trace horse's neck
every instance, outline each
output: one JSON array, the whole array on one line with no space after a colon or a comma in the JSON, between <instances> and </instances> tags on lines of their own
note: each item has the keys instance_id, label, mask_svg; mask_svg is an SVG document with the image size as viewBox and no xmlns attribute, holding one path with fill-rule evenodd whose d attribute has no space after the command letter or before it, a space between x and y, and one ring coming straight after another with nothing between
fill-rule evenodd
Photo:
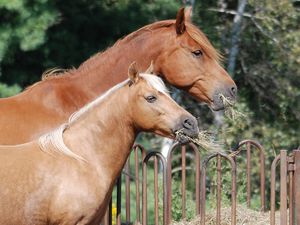
<instances>
[{"instance_id":1,"label":"horse's neck","mask_svg":"<svg viewBox=\"0 0 300 225\"><path fill-rule=\"evenodd\" d=\"M63 114L66 118L72 113L91 101L104 92L127 78L128 68L133 61L136 61L140 69L144 70L150 65L151 61L155 61L157 57L163 50L163 45L161 40L165 39L169 32L163 32L159 29L152 31L143 31L131 39L126 38L118 42L112 47L102 53L97 54L85 62L76 70L71 71L72 75L68 76L62 76L57 79L50 80L43 82L38 86L31 90L25 93L24 98L28 98L27 94L31 94L31 100L39 102L41 98L50 99L54 99L51 104L47 104L47 109L56 111L59 109L59 114ZM55 88L55 91L44 91L50 89ZM161 71L154 71L156 75ZM46 95L55 95L54 98L51 96L43 96Z\"/></svg>"},{"instance_id":2,"label":"horse's neck","mask_svg":"<svg viewBox=\"0 0 300 225\"><path fill-rule=\"evenodd\" d=\"M77 80L80 85L86 89L86 91L91 93L91 95L97 96L111 87L127 78L128 66L135 60L140 69L145 70L150 64L150 62L155 60L162 50L161 38L157 37L163 34L157 30L158 31L146 31L142 32L137 36L129 40L125 39L120 41L112 47L104 52L94 56L82 64L77 71ZM152 38L154 34L156 38Z\"/></svg>"},{"instance_id":3,"label":"horse's neck","mask_svg":"<svg viewBox=\"0 0 300 225\"><path fill-rule=\"evenodd\" d=\"M75 153L86 159L88 163L93 165L103 176L107 176L107 179L115 179L123 167L130 152L132 146L137 134L128 115L130 111L128 108L128 101L126 93L123 93L127 87L122 87L117 93L113 93L112 96L109 96L109 101L105 101L77 119L64 133L64 139L67 146Z\"/></svg>"}]
</instances>

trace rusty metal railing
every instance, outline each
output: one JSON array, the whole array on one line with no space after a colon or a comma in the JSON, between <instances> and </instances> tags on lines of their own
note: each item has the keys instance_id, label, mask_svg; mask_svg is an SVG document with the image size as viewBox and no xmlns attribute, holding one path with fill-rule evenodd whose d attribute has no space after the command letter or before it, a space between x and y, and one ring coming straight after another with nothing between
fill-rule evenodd
<instances>
[{"instance_id":1,"label":"rusty metal railing","mask_svg":"<svg viewBox=\"0 0 300 225\"><path fill-rule=\"evenodd\" d=\"M275 225L276 223L275 215L276 207L276 169L279 163L280 167L280 224L285 225L289 224L290 225L300 224L300 161L300 150L294 150L291 155L287 155L287 150L281 150L279 155L273 160L271 168L271 197L270 202L271 206L270 215L270 219L271 225Z\"/></svg>"},{"instance_id":2,"label":"rusty metal railing","mask_svg":"<svg viewBox=\"0 0 300 225\"><path fill-rule=\"evenodd\" d=\"M182 200L181 198L182 204L182 218L185 219L186 217L186 153L187 147L192 150L195 156L195 186L196 210L196 214L200 214L200 154L198 149L196 145L192 143L190 143L186 145L180 145L179 143L175 143L170 149L167 156L167 164L168 168L167 173L167 182L166 184L168 188L168 210L169 208L168 217L168 221L172 220L171 210L172 206L171 200L172 202L172 156L175 150L179 147L181 151L181 186Z\"/></svg>"},{"instance_id":3,"label":"rusty metal railing","mask_svg":"<svg viewBox=\"0 0 300 225\"><path fill-rule=\"evenodd\" d=\"M140 210L141 202L140 198L141 194L140 193L140 188L142 185L142 181L139 176L139 172L141 167L140 164L144 159L146 155L146 151L143 146L138 144L133 145L134 163L134 175L131 174L130 169L130 156L125 165L123 172L125 176L125 199L126 205L125 209L126 213L126 219L125 224L130 224L131 218L130 199L131 188L131 184L130 179L135 180L136 200L136 223L141 223L141 216ZM119 178L116 184L117 196L117 207L116 212L117 210L115 221L116 219L116 225L121 225L121 187L122 183L121 182L121 178ZM109 204L108 208L101 224L106 225L112 225L112 199ZM141 153L141 157L137 154L140 152Z\"/></svg>"},{"instance_id":4,"label":"rusty metal railing","mask_svg":"<svg viewBox=\"0 0 300 225\"><path fill-rule=\"evenodd\" d=\"M245 141L241 141L233 152L233 157L235 160L237 156L241 154L242 151L241 151L244 146L246 147L246 189L247 207L249 207L250 209L251 203L251 152L255 150L260 152L259 153L260 163L259 167L260 183L260 193L261 207L261 211L265 211L266 206L265 195L265 155L263 146L258 143L258 142L251 140L243 140Z\"/></svg>"},{"instance_id":5,"label":"rusty metal railing","mask_svg":"<svg viewBox=\"0 0 300 225\"><path fill-rule=\"evenodd\" d=\"M209 161L210 161L215 158L217 159L217 205L216 220L216 224L221 224L221 171L221 158L223 158L229 162L231 166L231 181L232 179L231 186L231 224L234 225L236 224L236 164L234 160L232 158L225 154L218 152L210 155L204 159L201 169L201 191L200 204L201 202L200 219L201 225L205 225L205 217L206 195L206 174L207 168Z\"/></svg>"},{"instance_id":6,"label":"rusty metal railing","mask_svg":"<svg viewBox=\"0 0 300 225\"><path fill-rule=\"evenodd\" d=\"M252 167L251 163L252 153L258 151L259 155L260 197L262 210L266 209L265 192L265 157L263 147L257 142L250 140L246 140L239 143L233 154L228 155L220 152L214 153L209 155L201 162L200 154L197 147L193 144L182 145L175 143L171 148L166 158L157 152L149 152L148 155L142 145L135 145L133 151L134 157L129 158L123 171L123 175L125 182L125 191L122 201L125 200L125 207L122 224L141 224L146 225L148 215L147 208L148 204L147 187L153 184L154 195L154 219L152 222L156 225L162 222L163 225L168 225L172 219L171 211L172 205L172 160L175 160L174 152L180 161L179 169L174 170L174 172L180 172L181 182L181 189L182 219L186 218L187 202L186 190L187 188L187 170L192 168L195 172L194 198L196 205L196 215L200 215L201 225L205 224L205 214L207 171L211 160L216 160L216 169L217 173L216 182L216 211L216 224L221 224L222 168L223 161L227 161L231 172L231 224L236 225L237 187L237 157L239 157L242 150L246 150L246 180L247 206L251 207L251 171ZM270 215L271 225L275 225L275 221L276 201L276 194L275 190L276 182L276 169L280 164L280 224L285 225L300 225L300 150L294 150L291 155L287 155L287 151L282 150L278 156L274 160L271 167ZM117 216L112 220L112 205L111 203L102 224L107 225L111 225L114 220L116 225L121 225L121 180L119 178L117 188ZM147 168L150 160L153 164L154 180L152 184L147 184ZM130 205L134 200L136 205L135 213L136 217L132 218ZM160 176L157 174L162 174L162 195L159 188ZM159 203L161 200L159 196L162 196L163 210L159 210ZM135 187L135 194L136 198L132 200L133 184ZM189 167L187 162L192 163L193 168ZM158 220L162 214L163 220ZM134 159L134 163L129 162Z\"/></svg>"},{"instance_id":7,"label":"rusty metal railing","mask_svg":"<svg viewBox=\"0 0 300 225\"><path fill-rule=\"evenodd\" d=\"M158 211L158 200L159 202L158 195L158 160L162 164L163 182L163 224L169 224L170 221L168 220L169 216L168 213L169 211L167 202L168 196L166 183L167 181L167 174L166 169L167 169L166 165L167 165L166 161L162 154L158 152L149 152L146 156L143 161L143 201L142 199L143 205L142 224L147 225L147 164L150 158L154 157L154 188L155 198L154 196L155 202L154 201L155 207L155 216L154 214L155 221L154 225L158 225L159 218Z\"/></svg>"}]
</instances>

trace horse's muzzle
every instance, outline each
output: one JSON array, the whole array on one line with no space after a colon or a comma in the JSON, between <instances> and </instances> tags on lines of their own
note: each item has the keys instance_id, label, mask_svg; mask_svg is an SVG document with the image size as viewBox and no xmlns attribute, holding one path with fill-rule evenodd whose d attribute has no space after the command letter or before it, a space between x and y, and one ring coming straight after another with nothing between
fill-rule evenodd
<instances>
[{"instance_id":1,"label":"horse's muzzle","mask_svg":"<svg viewBox=\"0 0 300 225\"><path fill-rule=\"evenodd\" d=\"M234 104L236 100L237 96L237 89L236 85L235 85L228 87L224 88L226 87L217 90L213 96L213 104L211 104L211 108L215 111L223 110L226 106L226 102L224 105L224 98L229 102L232 104Z\"/></svg>"},{"instance_id":2,"label":"horse's muzzle","mask_svg":"<svg viewBox=\"0 0 300 225\"><path fill-rule=\"evenodd\" d=\"M199 132L198 123L195 117L194 117L190 115L186 115L181 117L175 129L175 132L178 131L183 135L177 135L177 138L176 138L180 143L184 143L188 142L188 138L187 137L193 138L195 138L198 136ZM188 136L186 137L184 136Z\"/></svg>"}]
</instances>

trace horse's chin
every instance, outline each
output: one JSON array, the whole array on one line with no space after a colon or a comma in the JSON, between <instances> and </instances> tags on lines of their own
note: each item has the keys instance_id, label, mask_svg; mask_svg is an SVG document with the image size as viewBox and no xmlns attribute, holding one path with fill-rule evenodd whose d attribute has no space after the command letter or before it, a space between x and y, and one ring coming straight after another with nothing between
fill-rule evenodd
<instances>
[{"instance_id":1,"label":"horse's chin","mask_svg":"<svg viewBox=\"0 0 300 225\"><path fill-rule=\"evenodd\" d=\"M212 101L210 105L209 103L209 108L214 111L220 111L225 109L224 104L216 104L213 102Z\"/></svg>"},{"instance_id":2,"label":"horse's chin","mask_svg":"<svg viewBox=\"0 0 300 225\"><path fill-rule=\"evenodd\" d=\"M177 135L175 139L177 141L181 144L186 144L190 141L188 137L187 136Z\"/></svg>"}]
</instances>

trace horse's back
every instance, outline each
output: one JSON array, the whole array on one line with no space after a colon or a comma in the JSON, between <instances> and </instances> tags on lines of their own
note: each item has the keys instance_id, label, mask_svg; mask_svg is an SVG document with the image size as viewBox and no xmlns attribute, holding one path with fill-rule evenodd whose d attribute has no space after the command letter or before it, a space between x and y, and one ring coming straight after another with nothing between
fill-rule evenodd
<instances>
[{"instance_id":1,"label":"horse's back","mask_svg":"<svg viewBox=\"0 0 300 225\"><path fill-rule=\"evenodd\" d=\"M79 109L89 101L91 97L77 86L75 87L67 83L67 80L59 79L54 79L47 81L38 83L30 87L18 95L7 98L0 98L0 125L1 129L0 136L0 144L7 145L11 145L25 143L36 139L43 134L50 131L66 121L72 113Z\"/></svg>"},{"instance_id":2,"label":"horse's back","mask_svg":"<svg viewBox=\"0 0 300 225\"><path fill-rule=\"evenodd\" d=\"M59 116L55 110L51 110L47 108L47 104L40 100L38 102L37 99L44 97L38 93L35 95L31 95L31 92L25 91L13 97L5 98L0 98L0 125L1 129L0 136L0 144L5 145L11 145L25 143L35 139L54 128L59 124L64 122L66 116Z\"/></svg>"}]
</instances>

